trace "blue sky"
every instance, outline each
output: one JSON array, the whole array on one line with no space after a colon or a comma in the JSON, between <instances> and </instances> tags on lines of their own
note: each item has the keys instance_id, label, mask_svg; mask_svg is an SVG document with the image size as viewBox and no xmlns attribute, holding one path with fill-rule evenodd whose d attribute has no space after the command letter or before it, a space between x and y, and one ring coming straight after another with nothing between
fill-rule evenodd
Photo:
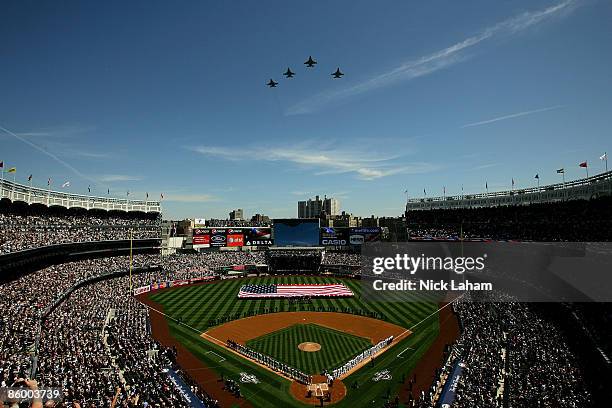
<instances>
[{"instance_id":1,"label":"blue sky","mask_svg":"<svg viewBox=\"0 0 612 408\"><path fill-rule=\"evenodd\" d=\"M49 176L55 188L70 180L68 191L82 193L91 185L94 193L136 197L165 195L164 210L166 217L225 217L231 208L243 207L249 216L258 211L276 217L296 216L296 201L317 194L338 196L342 209L362 216L401 214L407 191L409 196L441 195L444 185L448 194L476 192L509 188L513 177L519 188L534 185L536 172L542 184L560 181L555 169L565 166L568 180L585 175L578 163L588 159L591 175L604 169L599 156L610 149L612 130L612 2L600 0L503 1L366 2L362 1L308 2L76 2L6 1L0 7L0 127L0 160L18 169L17 180L24 182L33 173L34 185L45 186ZM320 63L310 71L302 64L310 54ZM338 66L347 75L338 81L329 76ZM298 75L290 81L281 76L288 66ZM280 83L274 90L264 86L271 77Z\"/></svg>"}]
</instances>

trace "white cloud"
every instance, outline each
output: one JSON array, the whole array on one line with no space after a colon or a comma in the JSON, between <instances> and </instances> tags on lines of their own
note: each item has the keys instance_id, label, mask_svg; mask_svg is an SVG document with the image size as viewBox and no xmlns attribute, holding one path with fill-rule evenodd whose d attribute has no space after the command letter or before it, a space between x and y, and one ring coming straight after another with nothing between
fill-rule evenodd
<instances>
[{"instance_id":1,"label":"white cloud","mask_svg":"<svg viewBox=\"0 0 612 408\"><path fill-rule=\"evenodd\" d=\"M285 111L286 115L308 114L319 110L330 103L357 95L402 81L410 80L427 75L442 69L452 66L469 58L464 52L487 40L497 37L512 35L527 29L555 16L571 10L577 4L576 0L566 0L542 10L525 12L489 27L477 34L443 49L410 61L405 62L390 70L343 89L334 91L320 93L302 101L290 107Z\"/></svg>"},{"instance_id":2,"label":"white cloud","mask_svg":"<svg viewBox=\"0 0 612 408\"><path fill-rule=\"evenodd\" d=\"M533 114L538 113L559 109L563 107L562 105L556 105L558 106L553 106L534 110L526 111L510 114L489 119L464 125L460 128L465 128L479 126L496 122L520 117Z\"/></svg>"},{"instance_id":3,"label":"white cloud","mask_svg":"<svg viewBox=\"0 0 612 408\"><path fill-rule=\"evenodd\" d=\"M499 166L501 164L499 163L488 163L490 164L485 164L476 166L471 168L470 170L481 170Z\"/></svg>"},{"instance_id":4,"label":"white cloud","mask_svg":"<svg viewBox=\"0 0 612 408\"><path fill-rule=\"evenodd\" d=\"M405 158L400 162L400 157L396 155L381 156L371 151L349 151L345 149L321 148L312 144L304 144L291 147L280 147L266 148L260 147L232 148L205 146L198 146L190 149L199 153L227 160L256 160L274 162L286 162L313 169L315 175L322 175L352 173L358 178L364 180L373 180L397 174L416 174L429 172L437 170L438 166L433 164L420 162L405 163Z\"/></svg>"},{"instance_id":5,"label":"white cloud","mask_svg":"<svg viewBox=\"0 0 612 408\"><path fill-rule=\"evenodd\" d=\"M98 178L100 182L107 183L116 182L139 181L143 179L142 177L138 176L129 175L115 174L105 174L107 175L102 175Z\"/></svg>"}]
</instances>

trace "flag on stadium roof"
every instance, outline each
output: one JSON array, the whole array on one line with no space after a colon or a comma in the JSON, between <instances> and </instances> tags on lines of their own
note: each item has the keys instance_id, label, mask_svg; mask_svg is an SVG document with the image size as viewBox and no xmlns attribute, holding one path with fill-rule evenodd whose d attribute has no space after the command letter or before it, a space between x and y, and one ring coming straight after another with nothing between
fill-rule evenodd
<instances>
[{"instance_id":1,"label":"flag on stadium roof","mask_svg":"<svg viewBox=\"0 0 612 408\"><path fill-rule=\"evenodd\" d=\"M534 178L537 179L539 179L539 174L536 174Z\"/></svg>"},{"instance_id":2,"label":"flag on stadium roof","mask_svg":"<svg viewBox=\"0 0 612 408\"><path fill-rule=\"evenodd\" d=\"M4 165L3 161L0 161L0 168L3 168L4 166Z\"/></svg>"},{"instance_id":3,"label":"flag on stadium roof","mask_svg":"<svg viewBox=\"0 0 612 408\"><path fill-rule=\"evenodd\" d=\"M558 168L556 172L559 174L563 174L564 172L564 168L560 168L559 170Z\"/></svg>"},{"instance_id":4,"label":"flag on stadium roof","mask_svg":"<svg viewBox=\"0 0 612 408\"><path fill-rule=\"evenodd\" d=\"M600 160L607 160L607 152L606 152L598 158L600 158Z\"/></svg>"},{"instance_id":5,"label":"flag on stadium roof","mask_svg":"<svg viewBox=\"0 0 612 408\"><path fill-rule=\"evenodd\" d=\"M61 186L63 188L69 187L70 186L70 182L68 181L64 182Z\"/></svg>"},{"instance_id":6,"label":"flag on stadium roof","mask_svg":"<svg viewBox=\"0 0 612 408\"><path fill-rule=\"evenodd\" d=\"M16 172L16 168L14 167L10 168L7 170L7 173L14 173Z\"/></svg>"},{"instance_id":7,"label":"flag on stadium roof","mask_svg":"<svg viewBox=\"0 0 612 408\"><path fill-rule=\"evenodd\" d=\"M48 178L48 184L47 182L48 186L51 184L51 178Z\"/></svg>"},{"instance_id":8,"label":"flag on stadium roof","mask_svg":"<svg viewBox=\"0 0 612 408\"><path fill-rule=\"evenodd\" d=\"M33 176L32 175L31 173L28 178L28 181L31 181Z\"/></svg>"},{"instance_id":9,"label":"flag on stadium roof","mask_svg":"<svg viewBox=\"0 0 612 408\"><path fill-rule=\"evenodd\" d=\"M585 161L580 163L579 162L579 167L586 168L588 167L588 165L587 161Z\"/></svg>"}]
</instances>

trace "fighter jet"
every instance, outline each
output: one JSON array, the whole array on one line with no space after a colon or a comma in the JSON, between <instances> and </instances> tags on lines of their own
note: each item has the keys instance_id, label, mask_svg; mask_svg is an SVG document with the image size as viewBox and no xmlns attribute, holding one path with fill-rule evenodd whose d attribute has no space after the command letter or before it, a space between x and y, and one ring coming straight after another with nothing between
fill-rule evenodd
<instances>
[{"instance_id":1,"label":"fighter jet","mask_svg":"<svg viewBox=\"0 0 612 408\"><path fill-rule=\"evenodd\" d=\"M286 72L282 75L286 76L286 78L293 78L291 77L295 76L295 72L294 74L290 69L289 67Z\"/></svg>"},{"instance_id":2,"label":"fighter jet","mask_svg":"<svg viewBox=\"0 0 612 408\"><path fill-rule=\"evenodd\" d=\"M272 79L270 79L270 80L266 85L270 87L271 88L276 87L278 83L279 82L276 82Z\"/></svg>"},{"instance_id":3,"label":"fighter jet","mask_svg":"<svg viewBox=\"0 0 612 408\"><path fill-rule=\"evenodd\" d=\"M315 67L313 66L316 64L318 63L316 61L312 59L312 56L309 56L309 59L305 62L303 63L309 68Z\"/></svg>"},{"instance_id":4,"label":"fighter jet","mask_svg":"<svg viewBox=\"0 0 612 408\"><path fill-rule=\"evenodd\" d=\"M345 74L341 72L339 68L337 68L337 69L334 73L330 74L335 78L333 79L338 79Z\"/></svg>"}]
</instances>

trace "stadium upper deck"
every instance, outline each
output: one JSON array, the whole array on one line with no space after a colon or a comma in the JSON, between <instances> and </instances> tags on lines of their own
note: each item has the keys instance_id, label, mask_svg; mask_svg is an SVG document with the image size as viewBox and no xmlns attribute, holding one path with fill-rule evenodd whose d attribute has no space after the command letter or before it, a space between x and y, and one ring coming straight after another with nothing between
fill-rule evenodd
<instances>
[{"instance_id":1,"label":"stadium upper deck","mask_svg":"<svg viewBox=\"0 0 612 408\"><path fill-rule=\"evenodd\" d=\"M563 201L584 199L585 200L612 195L612 170L591 177L560 183L537 187L502 191L439 197L429 197L409 199L406 205L406 211L445 209L478 208L504 206L511 205L515 206L539 203L550 203Z\"/></svg>"},{"instance_id":2,"label":"stadium upper deck","mask_svg":"<svg viewBox=\"0 0 612 408\"><path fill-rule=\"evenodd\" d=\"M134 200L126 198L102 197L74 194L33 187L5 180L0 180L0 200L6 198L13 202L21 201L30 204L41 204L48 207L55 206L70 208L99 209L108 211L112 210L127 211L125 212L138 211L148 213L161 213L161 202L152 200Z\"/></svg>"}]
</instances>

